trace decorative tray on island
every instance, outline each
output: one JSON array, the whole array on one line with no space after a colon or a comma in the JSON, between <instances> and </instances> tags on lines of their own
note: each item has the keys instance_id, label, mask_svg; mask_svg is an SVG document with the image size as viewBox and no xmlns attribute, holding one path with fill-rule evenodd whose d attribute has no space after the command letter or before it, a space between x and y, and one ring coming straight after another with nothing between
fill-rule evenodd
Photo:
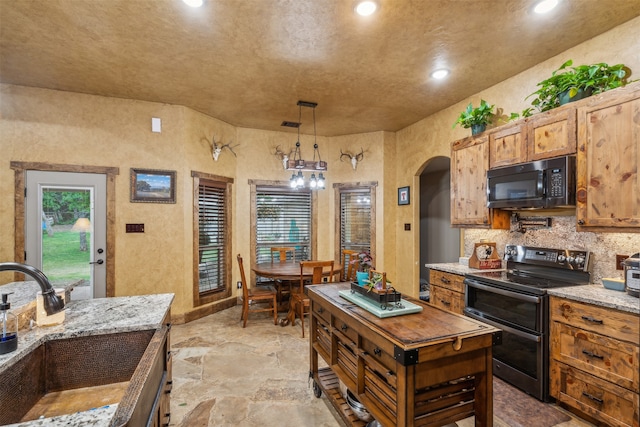
<instances>
[{"instance_id":1,"label":"decorative tray on island","mask_svg":"<svg viewBox=\"0 0 640 427\"><path fill-rule=\"evenodd\" d=\"M401 300L401 293L398 292L391 288L381 289L376 289L369 286L362 286L355 282L351 282L351 293L358 293L374 302L381 304L386 303L390 303L397 302Z\"/></svg>"}]
</instances>

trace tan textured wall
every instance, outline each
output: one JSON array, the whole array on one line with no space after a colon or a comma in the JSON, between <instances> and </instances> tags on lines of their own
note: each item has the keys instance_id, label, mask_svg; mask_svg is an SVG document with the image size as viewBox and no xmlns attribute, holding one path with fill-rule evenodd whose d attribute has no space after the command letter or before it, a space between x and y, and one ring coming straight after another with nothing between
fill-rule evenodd
<instances>
[{"instance_id":1,"label":"tan textured wall","mask_svg":"<svg viewBox=\"0 0 640 427\"><path fill-rule=\"evenodd\" d=\"M275 132L238 128L180 106L94 96L6 85L0 85L0 261L13 260L14 223L13 212L13 172L9 167L9 161L41 162L119 167L120 173L116 181L116 291L118 296L171 291L177 293L172 312L181 314L192 310L192 170L235 178L233 193L233 253L249 254L249 179L287 180L290 176L271 153L277 145L292 149L296 140L295 132ZM377 267L386 270L394 284L401 292L417 296L419 275L419 207L418 193L419 175L431 158L449 155L450 143L469 134L468 129L450 128L458 113L472 100L476 105L483 98L508 112L521 110L530 104L523 99L535 89L535 85L568 58L572 58L576 64L596 62L625 63L640 75L640 49L636 30L640 25L640 17L444 110L396 133L380 132L318 139L321 155L329 164L326 190L318 194L319 219L318 258L332 257L335 243L333 183L377 181ZM129 203L129 171L130 167L177 170L177 201L176 205ZM210 143L213 135L224 143L233 142L238 158L226 150L217 162L212 161ZM339 161L340 149L355 151L365 150L364 160L354 172L349 163ZM397 206L397 187L411 186L411 205ZM145 222L145 234L124 234L124 227L127 222ZM301 140L303 158L312 158L313 137L304 134ZM162 118L162 134L152 133L150 129L151 116ZM237 265L233 262L233 283L238 279ZM411 224L411 231L405 231L403 224ZM320 105L316 114L323 114Z\"/></svg>"},{"instance_id":2,"label":"tan textured wall","mask_svg":"<svg viewBox=\"0 0 640 427\"><path fill-rule=\"evenodd\" d=\"M573 59L575 65L603 62L611 64L624 63L634 72L631 78L640 79L640 41L637 30L640 26L640 18L635 18L627 23L567 51L516 76L458 103L398 132L397 138L398 161L396 183L398 187L415 181L430 159L440 155L450 157L450 143L456 140L470 135L470 130L457 127L452 130L452 125L460 111L470 102L477 106L481 98L503 110L507 115L511 112L520 112L530 105L531 99L524 101L526 97L537 89L536 83L546 78L566 60ZM400 206L392 217L396 218L398 230L404 222L412 222L412 236L405 234L399 234L397 245L409 254L409 247L414 261L413 268L399 258L397 265L397 281L402 291L417 296L419 281L419 268L417 264L419 257L419 231L416 227L419 223L419 215L416 209L408 210ZM485 233L479 229L468 233L470 240ZM415 206L419 204L418 200L412 199L411 204ZM412 191L412 196L418 195L418 191Z\"/></svg>"}]
</instances>

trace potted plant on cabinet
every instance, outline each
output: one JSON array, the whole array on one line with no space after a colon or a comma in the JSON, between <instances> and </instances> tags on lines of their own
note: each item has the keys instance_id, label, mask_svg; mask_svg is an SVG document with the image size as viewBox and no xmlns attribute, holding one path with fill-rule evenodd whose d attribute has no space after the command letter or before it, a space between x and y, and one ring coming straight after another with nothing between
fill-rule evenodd
<instances>
[{"instance_id":1,"label":"potted plant on cabinet","mask_svg":"<svg viewBox=\"0 0 640 427\"><path fill-rule=\"evenodd\" d=\"M364 251L357 254L357 255L354 259L350 261L353 264L357 264L357 268L356 277L358 284L362 286L368 280L369 276L369 271L373 268L372 264L373 260L369 252Z\"/></svg>"},{"instance_id":2,"label":"potted plant on cabinet","mask_svg":"<svg viewBox=\"0 0 640 427\"><path fill-rule=\"evenodd\" d=\"M531 104L541 112L550 110L567 103L623 86L627 84L628 68L623 64L609 65L605 63L598 63L590 65L583 65L572 67L573 61L568 60L552 73L550 77L538 83L539 89L526 97L535 96Z\"/></svg>"},{"instance_id":3,"label":"potted plant on cabinet","mask_svg":"<svg viewBox=\"0 0 640 427\"><path fill-rule=\"evenodd\" d=\"M457 120L453 125L453 128L459 124L464 128L471 128L473 135L483 132L486 128L487 124L491 123L494 115L493 111L494 105L488 104L485 100L481 100L480 107L474 108L471 102L465 110L461 112Z\"/></svg>"}]
</instances>

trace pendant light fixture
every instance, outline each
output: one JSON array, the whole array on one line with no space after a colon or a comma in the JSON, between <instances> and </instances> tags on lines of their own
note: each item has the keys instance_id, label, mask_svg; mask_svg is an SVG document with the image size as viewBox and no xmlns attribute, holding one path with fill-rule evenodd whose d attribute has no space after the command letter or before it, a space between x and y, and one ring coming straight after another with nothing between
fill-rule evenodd
<instances>
[{"instance_id":1,"label":"pendant light fixture","mask_svg":"<svg viewBox=\"0 0 640 427\"><path fill-rule=\"evenodd\" d=\"M305 188L305 179L303 173L308 171L312 172L309 181L309 188L313 190L325 189L325 178L322 172L327 170L327 163L321 159L318 147L317 140L315 109L317 103L305 101L298 101L297 105L299 105L298 136L293 155L293 158L288 161L287 170L293 171L290 181L291 188ZM308 107L313 109L314 146L314 153L312 161L306 161L301 157L300 131L302 107ZM319 172L316 178L315 172Z\"/></svg>"}]
</instances>

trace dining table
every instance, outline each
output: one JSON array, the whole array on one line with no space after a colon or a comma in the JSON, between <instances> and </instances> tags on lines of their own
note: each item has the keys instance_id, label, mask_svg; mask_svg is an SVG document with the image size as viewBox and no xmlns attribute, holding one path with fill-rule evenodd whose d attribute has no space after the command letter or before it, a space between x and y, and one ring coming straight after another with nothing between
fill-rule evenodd
<instances>
[{"instance_id":1,"label":"dining table","mask_svg":"<svg viewBox=\"0 0 640 427\"><path fill-rule=\"evenodd\" d=\"M273 262L268 261L255 264L251 269L256 275L274 280L277 286L282 286L282 281L295 282L299 283L301 273L299 261ZM289 307L287 316L279 322L281 326L287 325L295 320L295 313L293 307ZM333 271L334 277L332 281L341 281L341 275L343 268L342 263L334 263ZM313 268L305 268L302 272L304 279L311 279L313 275ZM323 271L323 276L330 276L330 270L326 267ZM281 291L277 293L281 296ZM279 305L283 301L278 301Z\"/></svg>"}]
</instances>

